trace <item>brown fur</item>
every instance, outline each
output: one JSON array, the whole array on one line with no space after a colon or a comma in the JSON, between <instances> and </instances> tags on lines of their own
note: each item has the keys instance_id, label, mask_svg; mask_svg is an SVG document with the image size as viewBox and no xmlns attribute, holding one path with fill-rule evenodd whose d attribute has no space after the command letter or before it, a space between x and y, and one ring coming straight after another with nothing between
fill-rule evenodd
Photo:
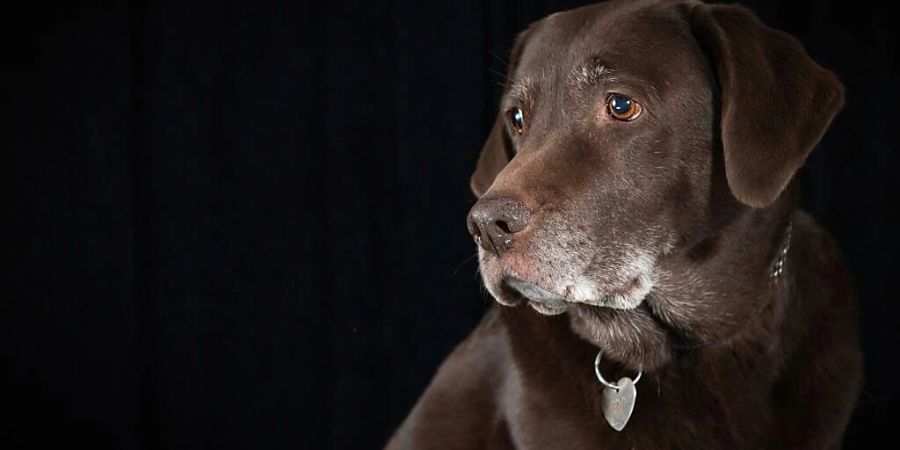
<instances>
[{"instance_id":1,"label":"brown fur","mask_svg":"<svg viewBox=\"0 0 900 450\"><path fill-rule=\"evenodd\" d=\"M842 105L843 89L835 76L812 61L795 39L765 26L744 7L708 5L688 0L614 1L553 15L532 25L519 37L510 57L509 81L498 118L486 142L470 184L480 199L471 212L468 226L478 242L484 284L502 306L495 306L475 331L448 357L411 413L387 445L390 449L519 448L664 449L837 449L858 394L862 369L852 295L837 244L806 214L797 210L792 178ZM600 410L602 387L593 375L593 359L600 348L608 358L602 369L611 379L643 369L633 416L623 432L608 427ZM646 107L636 121L621 124L603 114L608 92L625 93ZM523 134L511 131L507 111L520 106L527 120ZM793 229L782 275L769 276L786 240L788 223ZM592 295L640 300L639 305L613 309ZM540 288L551 300L510 288L513 277Z\"/></svg>"}]
</instances>

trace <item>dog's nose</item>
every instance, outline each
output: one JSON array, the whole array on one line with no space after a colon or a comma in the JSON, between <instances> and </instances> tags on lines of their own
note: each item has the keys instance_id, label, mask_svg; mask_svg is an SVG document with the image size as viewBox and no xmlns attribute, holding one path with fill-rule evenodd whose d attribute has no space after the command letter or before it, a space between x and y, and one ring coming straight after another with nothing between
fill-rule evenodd
<instances>
[{"instance_id":1,"label":"dog's nose","mask_svg":"<svg viewBox=\"0 0 900 450\"><path fill-rule=\"evenodd\" d=\"M515 199L507 197L483 198L475 204L468 215L467 226L476 243L487 251L492 251L499 254L507 249L513 242L517 233L525 229L532 213L525 204Z\"/></svg>"}]
</instances>

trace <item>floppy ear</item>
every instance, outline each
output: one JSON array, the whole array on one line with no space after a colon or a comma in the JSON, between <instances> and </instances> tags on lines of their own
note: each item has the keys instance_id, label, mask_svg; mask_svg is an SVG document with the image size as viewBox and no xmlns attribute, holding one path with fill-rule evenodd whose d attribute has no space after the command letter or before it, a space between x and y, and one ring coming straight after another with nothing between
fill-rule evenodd
<instances>
[{"instance_id":1,"label":"floppy ear","mask_svg":"<svg viewBox=\"0 0 900 450\"><path fill-rule=\"evenodd\" d=\"M513 157L513 151L508 133L505 126L505 113L500 111L484 144L477 163L476 169L470 179L470 188L477 197L481 197L490 187L497 176ZM504 95L509 88L510 81L518 64L519 58L532 27L530 27L518 35L510 55L504 89Z\"/></svg>"},{"instance_id":2,"label":"floppy ear","mask_svg":"<svg viewBox=\"0 0 900 450\"><path fill-rule=\"evenodd\" d=\"M776 200L822 136L834 117L843 105L843 87L835 75L814 62L795 38L765 25L748 8L732 5L711 5L699 4L690 9L690 21L698 40L709 49L718 76L721 99L721 134L727 180L733 194L740 202L753 207L766 207Z\"/></svg>"}]
</instances>

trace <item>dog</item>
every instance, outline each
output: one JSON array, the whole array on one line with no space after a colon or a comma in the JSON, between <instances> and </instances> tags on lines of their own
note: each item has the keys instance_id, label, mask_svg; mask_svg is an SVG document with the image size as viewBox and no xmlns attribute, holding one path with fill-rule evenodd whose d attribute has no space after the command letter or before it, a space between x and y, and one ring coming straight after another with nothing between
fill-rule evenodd
<instances>
[{"instance_id":1,"label":"dog","mask_svg":"<svg viewBox=\"0 0 900 450\"><path fill-rule=\"evenodd\" d=\"M814 62L795 38L769 27L743 6L707 4L692 0L614 0L551 15L530 25L514 42L499 113L472 174L471 187L478 199L467 217L467 227L477 245L483 284L496 302L478 327L446 359L411 412L386 445L390 449L764 449L838 449L861 387L862 369L853 295L837 243L807 214L798 209L794 176L844 103L843 86L835 75Z\"/></svg>"}]
</instances>

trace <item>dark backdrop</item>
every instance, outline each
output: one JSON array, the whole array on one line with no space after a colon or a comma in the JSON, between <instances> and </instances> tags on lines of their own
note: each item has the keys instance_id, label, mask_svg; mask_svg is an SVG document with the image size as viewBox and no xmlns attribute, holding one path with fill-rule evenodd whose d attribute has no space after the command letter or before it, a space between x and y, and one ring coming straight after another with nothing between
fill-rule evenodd
<instances>
[{"instance_id":1,"label":"dark backdrop","mask_svg":"<svg viewBox=\"0 0 900 450\"><path fill-rule=\"evenodd\" d=\"M12 200L6 238L11 268L0 308L0 447L44 447L53 442L88 443L98 448L372 448L380 446L411 407L442 359L472 328L490 303L481 293L464 217L473 200L466 182L495 111L507 53L515 33L547 13L582 3L577 1L323 2L268 1L199 3L166 0L4 7L0 81L4 117L0 139ZM806 207L840 240L858 286L867 368L866 386L848 440L858 449L867 440L896 436L889 413L900 407L898 396L896 263L897 129L896 41L890 13L864 1L747 1L768 23L798 36L817 60L840 74L848 88L848 105L800 175Z\"/></svg>"}]
</instances>

